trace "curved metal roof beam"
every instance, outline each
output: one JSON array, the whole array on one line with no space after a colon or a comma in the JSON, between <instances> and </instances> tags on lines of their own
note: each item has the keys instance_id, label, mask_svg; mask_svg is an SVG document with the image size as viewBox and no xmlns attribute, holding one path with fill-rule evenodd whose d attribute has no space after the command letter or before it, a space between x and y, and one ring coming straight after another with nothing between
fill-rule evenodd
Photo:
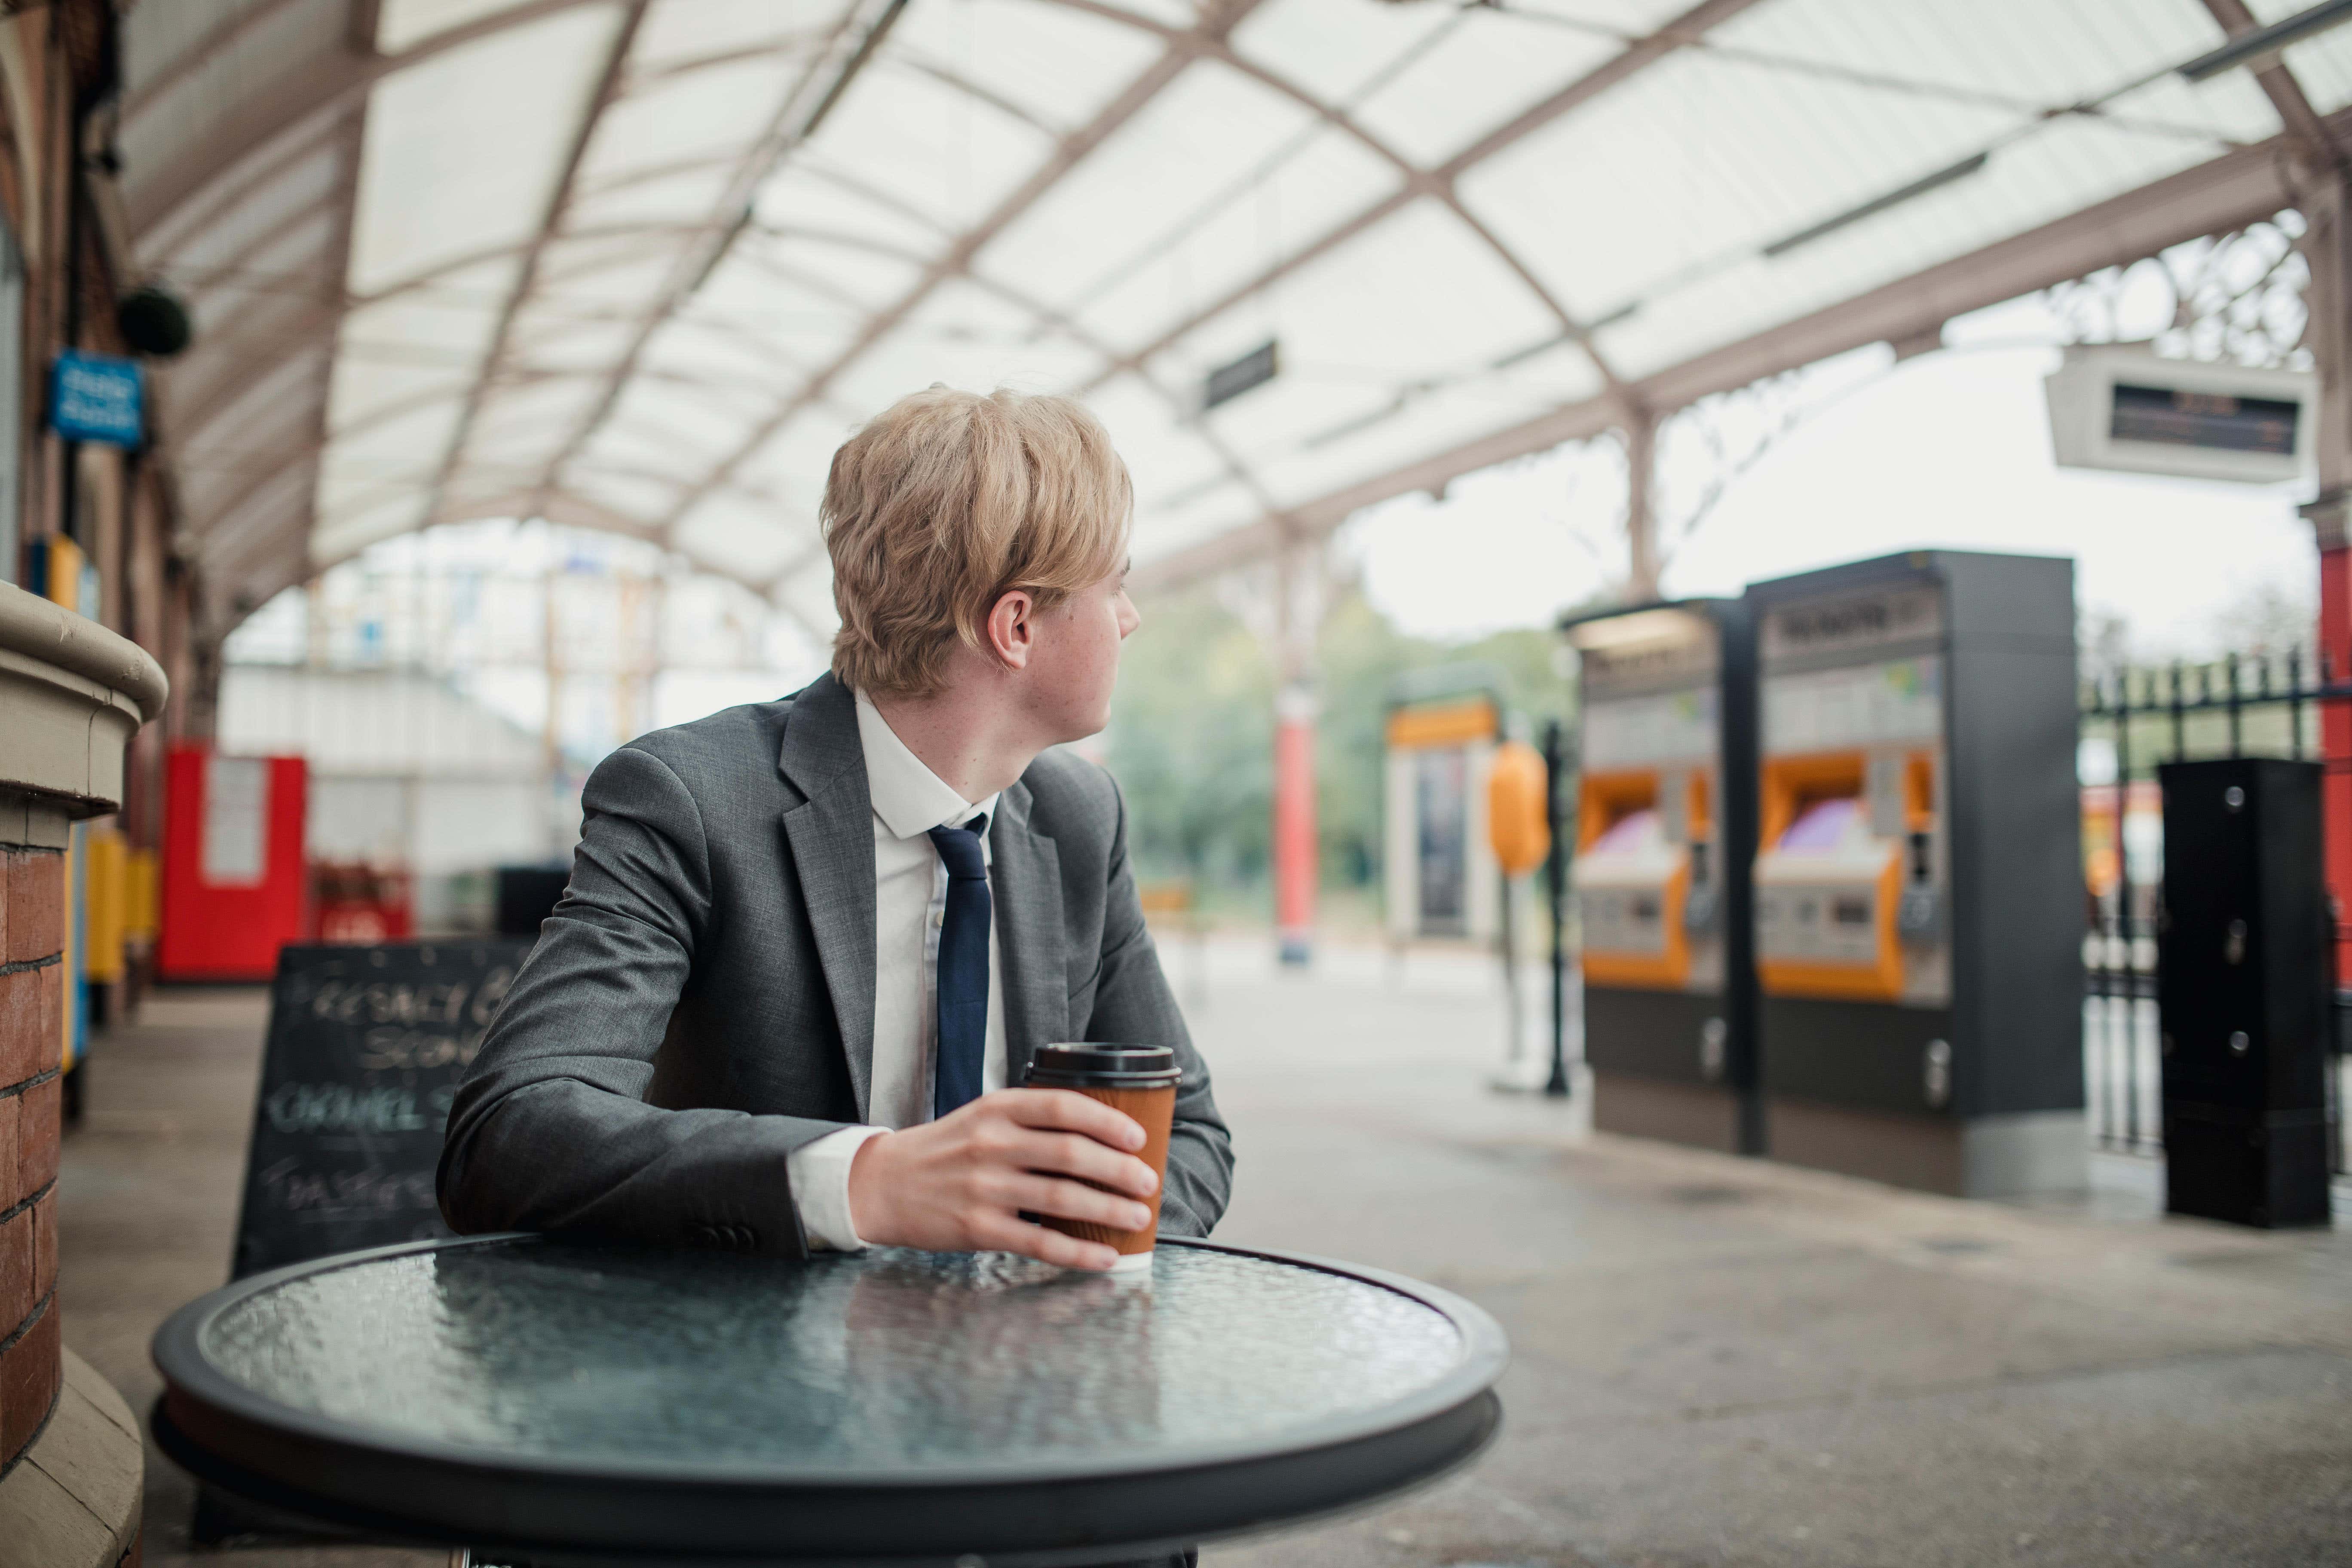
<instances>
[{"instance_id":1,"label":"curved metal roof beam","mask_svg":"<svg viewBox=\"0 0 2352 1568\"><path fill-rule=\"evenodd\" d=\"M1082 128L1063 137L1045 163L929 264L913 286L890 305L872 314L852 342L811 380L798 395L779 404L695 487L664 522L671 525L691 510L695 502L747 461L798 414L829 393L831 384L917 310L944 281L967 272L973 255L1059 184L1064 176L1144 108L1197 57L1204 41L1225 36L1261 1L1229 0L1206 11L1197 29L1174 40Z\"/></svg>"},{"instance_id":2,"label":"curved metal roof beam","mask_svg":"<svg viewBox=\"0 0 2352 1568\"><path fill-rule=\"evenodd\" d=\"M579 174L605 113L621 96L628 58L648 10L649 0L635 0L623 8L594 88L574 130L546 209L523 250L518 273L501 309L480 368L471 381L461 414L445 448L426 510L427 518L439 514L446 496L466 458L475 426L498 379L507 371L517 325L541 280L541 264L548 247L554 242L572 203Z\"/></svg>"},{"instance_id":3,"label":"curved metal roof beam","mask_svg":"<svg viewBox=\"0 0 2352 1568\"><path fill-rule=\"evenodd\" d=\"M766 600L784 576L761 580L692 551L662 543L641 521L592 500L564 491L551 492L548 506L536 512L521 510L517 503L530 499L528 491L519 490L454 507L448 516L419 527L398 529L311 560L308 571L320 574L355 558L373 546L406 534L477 521L501 521L539 516L551 523L638 540L674 552L704 574L738 584Z\"/></svg>"},{"instance_id":4,"label":"curved metal roof beam","mask_svg":"<svg viewBox=\"0 0 2352 1568\"><path fill-rule=\"evenodd\" d=\"M186 524L186 531L199 537L208 534L243 507L248 498L281 474L321 456L336 443L441 403L461 399L465 389L459 385L393 401L351 425L323 437L313 432L267 460L273 465L240 490Z\"/></svg>"},{"instance_id":5,"label":"curved metal roof beam","mask_svg":"<svg viewBox=\"0 0 2352 1568\"><path fill-rule=\"evenodd\" d=\"M644 87L710 69L798 52L812 41L825 43L836 36L834 29L812 29L778 38L767 43L743 46L677 60L666 65L630 73L626 90L633 93Z\"/></svg>"},{"instance_id":6,"label":"curved metal roof beam","mask_svg":"<svg viewBox=\"0 0 2352 1568\"><path fill-rule=\"evenodd\" d=\"M1068 127L1048 122L1028 108L968 79L950 68L908 50L894 62L908 69L930 78L1047 136L1057 139L1068 133Z\"/></svg>"},{"instance_id":7,"label":"curved metal roof beam","mask_svg":"<svg viewBox=\"0 0 2352 1568\"><path fill-rule=\"evenodd\" d=\"M257 0L184 49L123 98L119 122L125 127L132 123L180 83L301 0Z\"/></svg>"},{"instance_id":8,"label":"curved metal roof beam","mask_svg":"<svg viewBox=\"0 0 2352 1568\"><path fill-rule=\"evenodd\" d=\"M320 514L317 525L327 532L388 502L424 496L431 485L435 470L422 463L409 471L379 477L350 491L332 510ZM542 515L525 504L531 491L527 483L517 483L496 496L494 515L522 517ZM593 470L614 478L647 479L680 489L687 482L684 476L626 465L614 465ZM604 502L593 502L616 518L626 519L630 534L667 547L667 542L656 525ZM450 521L457 512L494 503L486 501L454 503L447 515L419 514L421 521L383 534L383 539L422 531ZM791 512L791 503L770 491L752 486L730 483L726 492L760 505ZM526 480L532 465L514 465L515 475ZM299 468L299 462L273 472L272 480ZM568 491L575 500L591 500L574 491Z\"/></svg>"},{"instance_id":9,"label":"curved metal roof beam","mask_svg":"<svg viewBox=\"0 0 2352 1568\"><path fill-rule=\"evenodd\" d=\"M1490 132L1444 163L1351 217L1139 350L1112 362L1088 386L1100 385L1118 374L1138 374L1148 360L1216 315L1371 226L1430 190L1431 180L1450 190L1458 175L1609 89L1759 1L1702 0L1651 34ZM883 338L949 277L968 273L975 253L1055 184L1071 165L1121 125L1194 58L1230 58L1229 36L1255 1L1240 0L1190 32L1177 32L1094 0L1046 0L1118 20L1160 36L1168 45L1160 60L1097 116L1095 124L1066 141L1055 159L928 268L924 276L899 302L871 318L865 331L810 387L808 395L823 395L831 381ZM754 429L750 439L713 469L712 482L743 462L800 410L796 403L784 405ZM1618 402L1625 399L1611 368L1584 344ZM1287 88L1311 110L1332 112L1303 90ZM690 509L696 497L689 494L677 516Z\"/></svg>"},{"instance_id":10,"label":"curved metal roof beam","mask_svg":"<svg viewBox=\"0 0 2352 1568\"><path fill-rule=\"evenodd\" d=\"M1513 117L1417 180L1409 178L1402 188L1338 224L1298 250L1238 285L1212 304L1192 313L1145 345L1112 363L1104 375L1133 370L1210 321L1303 266L1332 251L1423 195L1444 192L1450 197L1457 177L1752 5L1759 0L1703 0L1619 54ZM1097 0L1045 0L1088 11L1097 10ZM1593 361L1614 388L1622 384L1596 353ZM1524 274L1524 269L1507 249L1498 251L1505 260Z\"/></svg>"},{"instance_id":11,"label":"curved metal roof beam","mask_svg":"<svg viewBox=\"0 0 2352 1568\"><path fill-rule=\"evenodd\" d=\"M258 375L239 376L225 373L200 389L174 389L168 403L194 411L185 423L163 425L166 437L173 447L185 450L198 444L204 432L223 419L246 408L254 394L279 384L277 378L294 371L319 372L327 368L322 351L331 345L315 339L290 339L282 358L266 365Z\"/></svg>"},{"instance_id":12,"label":"curved metal roof beam","mask_svg":"<svg viewBox=\"0 0 2352 1568\"><path fill-rule=\"evenodd\" d=\"M323 437L314 435L266 455L261 460L271 467L247 489L257 490L283 469L325 453L337 444L361 437L368 431L438 405L462 401L467 390L464 383L458 383L392 401ZM215 507L187 527L189 533L204 535L241 504L241 495ZM538 372L531 379L541 382L591 378L603 373L593 370ZM682 486L688 482L688 476L639 469L638 476ZM695 378L674 373L650 372L650 378L691 384ZM739 485L733 488L760 500L780 500L756 488Z\"/></svg>"},{"instance_id":13,"label":"curved metal roof beam","mask_svg":"<svg viewBox=\"0 0 2352 1568\"><path fill-rule=\"evenodd\" d=\"M246 263L310 226L324 224L340 227L340 216L330 207L310 207L289 215L216 266L206 268L204 281L175 279L170 269L155 269L149 275L176 284L193 310L201 309L210 296L223 293L278 294L299 292L316 298L331 298L339 291L327 246L321 246L304 285L292 289L279 287L280 280L306 279L303 271L296 268L247 268ZM205 343L205 335L200 332L193 352L201 352Z\"/></svg>"},{"instance_id":14,"label":"curved metal roof beam","mask_svg":"<svg viewBox=\"0 0 2352 1568\"><path fill-rule=\"evenodd\" d=\"M1353 123L1309 95L1239 60L1226 39L1257 0L1236 0L1191 31L1178 33L1098 0L1048 0L1162 36L1170 46L1161 58L1086 129L1066 137L1048 164L931 266L908 297L875 316L852 347L755 430L753 437L695 486L669 523L720 482L789 418L824 395L825 385L891 330L946 278L964 273L977 249L1059 183L1060 176L1150 100L1193 58L1206 56L1234 64L1343 128ZM446 31L395 57L347 55L340 70L303 73L300 79L256 102L218 132L182 154L133 208L134 230L148 231L234 171L238 163L321 110L362 93L383 77L457 47L593 0L528 0L500 14ZM1663 29L1486 137L1429 177L1450 178L1754 1L1706 0ZM1408 179L1406 191L1342 226L1239 291L1239 300L1365 228L1421 194ZM1207 319L1202 315L1148 350L1110 365L1094 385L1122 371L1139 372L1140 361Z\"/></svg>"},{"instance_id":15,"label":"curved metal roof beam","mask_svg":"<svg viewBox=\"0 0 2352 1568\"><path fill-rule=\"evenodd\" d=\"M2347 161L2344 151L2330 134L2326 121L2316 112L2299 81L2282 55L2252 74L2271 102L2289 137L2304 145L2319 163L2343 171ZM2256 28L2260 22L2243 0L2204 0L2205 8L2228 37Z\"/></svg>"},{"instance_id":16,"label":"curved metal roof beam","mask_svg":"<svg viewBox=\"0 0 2352 1568\"><path fill-rule=\"evenodd\" d=\"M302 427L291 460L263 466L214 512L214 519L262 510L262 498L278 492L287 495L298 521L297 547L289 553L298 562L308 551L301 543L315 510L318 462L314 453L300 450L322 440L335 366L331 354L297 355L295 360L316 359L304 389L310 395L284 399L280 405L299 416ZM336 119L334 132L337 171L329 205L334 221L318 258L324 280L338 294L348 268L368 107L364 102ZM247 437L287 423L262 418L242 426ZM264 568L265 575L286 573L289 565L282 561L274 568ZM200 605L199 617L216 621L218 614ZM363 5L351 14L355 26L368 8ZM205 449L201 447L176 455L181 461ZM290 477L295 482L291 489L272 490ZM169 429L158 429L159 444L170 436ZM223 399L224 405L243 403L238 399Z\"/></svg>"},{"instance_id":17,"label":"curved metal roof beam","mask_svg":"<svg viewBox=\"0 0 2352 1568\"><path fill-rule=\"evenodd\" d=\"M1230 29L1239 15L1219 19L1219 25L1181 33L1094 0L1051 0L1156 34L1171 44L1163 64L1181 49L1184 62L1200 54L1217 58L1297 101L1328 122L1352 136L1406 174L1409 187L1425 178L1404 159L1343 114L1274 73L1237 55L1229 45ZM397 57L369 57L368 84L396 69L509 27L531 21L586 0L538 0L488 19L438 35ZM1550 310L1570 326L1565 313L1511 253L1454 201L1450 187L1438 195L1526 281ZM910 68L922 69L1001 110L1016 113L1034 125L1034 119L1001 98L926 62L909 61ZM281 123L289 125L300 117L279 100L278 110ZM256 146L268 138L266 132L247 127ZM1204 430L1202 437L1214 447L1219 444ZM1165 394L1148 375L1145 382ZM1125 367L1139 372L1140 364Z\"/></svg>"},{"instance_id":18,"label":"curved metal roof beam","mask_svg":"<svg viewBox=\"0 0 2352 1568\"><path fill-rule=\"evenodd\" d=\"M272 472L261 486L253 487L234 520L204 534L183 530L174 536L173 548L202 559L234 553L247 547L256 535L272 533L288 522L306 523L313 497L316 476L314 468L299 466Z\"/></svg>"},{"instance_id":19,"label":"curved metal roof beam","mask_svg":"<svg viewBox=\"0 0 2352 1568\"><path fill-rule=\"evenodd\" d=\"M504 243L459 255L363 294L320 293L304 287L286 290L322 299L333 298L341 309L352 311L426 290L454 273L493 261L523 255L530 241ZM640 237L654 242L700 230L699 225L634 221L574 230L567 239ZM630 264L658 247L655 242L641 247L599 256L562 271L550 271L551 279L585 277L606 268ZM301 273L272 272L242 285L251 291L263 292L280 282L301 283ZM505 294L484 289L463 302L488 309L495 307ZM218 334L199 342L191 352L200 353Z\"/></svg>"},{"instance_id":20,"label":"curved metal roof beam","mask_svg":"<svg viewBox=\"0 0 2352 1568\"><path fill-rule=\"evenodd\" d=\"M465 383L457 382L389 402L322 437L314 433L265 455L259 461L269 466L240 493L215 506L186 525L185 531L199 538L217 527L230 513L240 510L247 498L287 469L322 454L339 443L362 437L369 431L437 405L462 401L467 389ZM592 378L602 374L600 368L533 372L529 378L535 383ZM639 372L644 378L681 384L718 385L686 374L656 369ZM756 500L784 505L782 499L756 487L736 484L730 488ZM641 470L641 476L683 486L688 476ZM773 387L748 384L730 391L776 391Z\"/></svg>"},{"instance_id":21,"label":"curved metal roof beam","mask_svg":"<svg viewBox=\"0 0 2352 1568\"><path fill-rule=\"evenodd\" d=\"M520 256L529 248L529 240L487 247L454 258L363 295L341 297L302 312L297 325L270 333L262 348L291 353L302 346L332 341L347 317L373 306L426 290L446 277L486 263ZM646 223L606 226L574 232L570 238L640 235L657 237L698 231L700 226ZM219 352L232 344L249 352L251 333L248 327L257 310L249 308L219 331L209 333L196 353ZM602 257L560 275L566 279L589 276L604 268L627 265L642 258L639 254L625 253ZM486 294L477 302L488 307L494 300Z\"/></svg>"},{"instance_id":22,"label":"curved metal roof beam","mask_svg":"<svg viewBox=\"0 0 2352 1568\"><path fill-rule=\"evenodd\" d=\"M257 534L252 545L225 558L207 559L201 563L205 589L205 603L198 607L198 622L214 637L225 637L277 594L303 582L309 574L299 533L301 512L289 513L283 531L296 536L289 541L271 534Z\"/></svg>"},{"instance_id":23,"label":"curved metal roof beam","mask_svg":"<svg viewBox=\"0 0 2352 1568\"><path fill-rule=\"evenodd\" d=\"M364 106L357 106L338 116L326 117L318 138L290 143L280 156L261 162L251 179L239 182L176 230L167 243L152 235L140 237L147 242L139 262L148 273L163 273L176 268L178 256L243 214L249 203L310 160L339 155L352 122L363 118ZM338 186L349 182L349 173L338 177Z\"/></svg>"},{"instance_id":24,"label":"curved metal roof beam","mask_svg":"<svg viewBox=\"0 0 2352 1568\"><path fill-rule=\"evenodd\" d=\"M333 339L347 312L428 288L440 277L490 260L521 253L523 243L467 254L352 301L346 310L312 318L310 329L279 335L272 340L289 353ZM464 380L393 402L319 438L289 461L435 404L465 398L468 383ZM185 429L173 432L175 446L192 446L225 407L216 398L208 402L187 400L208 410ZM589 370L530 372L527 378L535 381L604 375L602 367ZM609 232L664 234L696 226L660 225L617 225ZM603 258L565 276L586 276L604 267L625 265L635 257L624 255ZM205 346L238 345L247 333L235 331L209 336ZM640 371L649 378L684 383L693 379L676 372ZM715 323L694 321L695 325L740 335L739 329L721 329Z\"/></svg>"},{"instance_id":25,"label":"curved metal roof beam","mask_svg":"<svg viewBox=\"0 0 2352 1568\"><path fill-rule=\"evenodd\" d=\"M312 559L311 571L321 574L359 556L368 549L390 540L457 523L482 521L521 521L539 516L551 522L640 540L649 543L656 542L635 518L581 498L566 498L568 516L559 519L549 512L531 510L520 504L528 499L527 492L517 490L457 505L448 516L428 523L394 527Z\"/></svg>"},{"instance_id":26,"label":"curved metal roof beam","mask_svg":"<svg viewBox=\"0 0 2352 1568\"><path fill-rule=\"evenodd\" d=\"M840 43L848 38L864 8L854 1L843 10L827 44L793 79L759 137L740 153L735 175L727 184L704 226L709 249L689 246L670 268L659 291L646 304L637 331L610 368L604 390L568 436L557 444L541 469L541 489L559 489L562 468L587 445L621 401L628 381L655 334L697 290L723 257L740 228L751 219L760 185L787 152L814 128L814 119L803 122L797 133L791 127ZM811 112L820 118L883 41L906 3L896 0L882 10L845 60L840 72Z\"/></svg>"},{"instance_id":27,"label":"curved metal roof beam","mask_svg":"<svg viewBox=\"0 0 2352 1568\"><path fill-rule=\"evenodd\" d=\"M1426 195L1439 202L1513 273L1549 313L1560 322L1564 334L1575 340L1610 386L1622 385L1617 374L1592 345L1580 324L1529 267L1461 202L1450 174L1419 166L1358 121L1346 109L1328 102L1280 73L1238 52L1226 37L1202 53L1307 110L1323 123L1347 136L1396 170L1407 184L1402 198L1382 207L1381 217L1400 209L1414 195ZM1093 0L1040 0L1087 14L1108 17L1164 37L1181 36L1180 31ZM1369 221L1351 233L1371 226Z\"/></svg>"},{"instance_id":28,"label":"curved metal roof beam","mask_svg":"<svg viewBox=\"0 0 2352 1568\"><path fill-rule=\"evenodd\" d=\"M193 142L152 181L142 183L129 203L132 233L142 235L160 227L184 205L235 174L241 163L313 117L352 102L383 79L465 46L585 5L610 3L606 0L523 0L504 11L446 29L394 56L362 52L352 47L293 69L263 90L248 95L215 132Z\"/></svg>"},{"instance_id":29,"label":"curved metal roof beam","mask_svg":"<svg viewBox=\"0 0 2352 1568\"><path fill-rule=\"evenodd\" d=\"M720 166L732 166L740 161L739 150L720 153L704 154L646 166L586 184L582 187L582 200L592 200L608 195L698 173Z\"/></svg>"},{"instance_id":30,"label":"curved metal roof beam","mask_svg":"<svg viewBox=\"0 0 2352 1568\"><path fill-rule=\"evenodd\" d=\"M1059 331L1108 361L1117 353L1077 322L1045 302L982 273L970 269L963 275L969 283L1028 313L1043 326ZM1270 494L1249 464L1228 447L1220 436L1202 423L1186 426L1226 468L1228 479L1242 485L1264 509L1279 510ZM760 231L770 236L804 238L919 262L924 258L883 242L823 229L772 226ZM1184 425L1191 411L1187 402L1147 372L1138 371L1135 378L1165 402L1180 425ZM831 288L769 258L748 252L750 258L793 282L830 293Z\"/></svg>"},{"instance_id":31,"label":"curved metal roof beam","mask_svg":"<svg viewBox=\"0 0 2352 1568\"><path fill-rule=\"evenodd\" d=\"M232 556L249 546L256 536L268 534L287 521L307 521L313 495L310 486L315 475L299 464L271 472L260 485L253 487L235 520L201 534L184 533L183 538L192 541L200 557ZM302 481L289 489L279 489L289 479Z\"/></svg>"},{"instance_id":32,"label":"curved metal roof beam","mask_svg":"<svg viewBox=\"0 0 2352 1568\"><path fill-rule=\"evenodd\" d=\"M191 482L198 485L226 482L224 477L253 472L257 467L277 463L314 438L307 425L312 413L299 398L273 396L259 399L252 418L242 426L234 443L224 441L209 444L200 453L174 453L174 470L184 492ZM184 507L178 515L184 521L193 513Z\"/></svg>"},{"instance_id":33,"label":"curved metal roof beam","mask_svg":"<svg viewBox=\"0 0 2352 1568\"><path fill-rule=\"evenodd\" d=\"M892 64L931 77L1048 135L1060 137L1066 128L1048 123L1024 106L971 80L950 68L909 51L901 51L894 60L877 60L876 65ZM801 54L813 33L765 45L746 46L660 68L647 73L631 76L627 89L634 94L641 83L650 83L707 68L719 68L770 58ZM614 187L600 185L598 191Z\"/></svg>"}]
</instances>

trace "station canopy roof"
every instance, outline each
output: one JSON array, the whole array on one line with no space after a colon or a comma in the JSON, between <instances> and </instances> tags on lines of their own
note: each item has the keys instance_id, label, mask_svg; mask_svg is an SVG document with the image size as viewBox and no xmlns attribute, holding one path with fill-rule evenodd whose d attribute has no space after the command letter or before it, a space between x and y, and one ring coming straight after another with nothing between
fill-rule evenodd
<instances>
[{"instance_id":1,"label":"station canopy roof","mask_svg":"<svg viewBox=\"0 0 2352 1568\"><path fill-rule=\"evenodd\" d=\"M2287 142L2352 102L2352 27L2320 33L2284 51L2311 111L2303 124L2246 68L2190 84L2176 68L2227 41L2221 0L150 0L129 12L119 134L128 237L142 267L193 300L197 345L158 375L163 436L219 624L375 542L447 521L532 515L648 538L829 625L829 584L814 517L830 453L858 421L929 383L1081 392L1109 425L1139 486L1137 557L1165 579L1239 561L1378 500L1615 426L1636 403L1662 409L1862 343L1932 333L1947 317L2291 205ZM1276 342L1274 378L1203 413L1209 373ZM2307 0L2250 0L2260 23L2293 16Z\"/></svg>"}]
</instances>

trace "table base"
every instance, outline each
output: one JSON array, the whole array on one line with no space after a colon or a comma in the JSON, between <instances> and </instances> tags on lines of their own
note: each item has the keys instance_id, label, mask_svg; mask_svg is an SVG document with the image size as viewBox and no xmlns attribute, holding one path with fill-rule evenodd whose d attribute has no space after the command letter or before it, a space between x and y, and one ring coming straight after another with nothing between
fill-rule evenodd
<instances>
[{"instance_id":1,"label":"table base","mask_svg":"<svg viewBox=\"0 0 2352 1568\"><path fill-rule=\"evenodd\" d=\"M151 1411L150 1428L163 1452L199 1479L275 1510L388 1545L474 1549L485 1563L519 1560L533 1568L1089 1568L1178 1552L1198 1542L1359 1513L1443 1479L1475 1458L1500 1430L1501 1403L1490 1390L1443 1415L1404 1429L1325 1448L1202 1469L1186 1477L1184 1522L1163 1519L1170 1476L1093 1478L1041 1488L945 1489L928 1500L952 1508L980 1541L1035 1533L1040 1509L1077 1504L1086 1517L1131 1519L1140 1531L1136 1539L1098 1539L1067 1546L884 1555L845 1553L838 1545L758 1553L597 1549L549 1543L567 1509L566 1488L536 1479L494 1483L530 1536L500 1541L413 1517L394 1518L295 1489L217 1458L182 1431L161 1397ZM871 1497L814 1494L767 1502L780 1537L807 1531L835 1544L854 1534L855 1517L881 1501ZM699 1488L683 1489L673 1500L644 1503L648 1533L661 1533L660 1514L677 1510L685 1534L688 1516L707 1515L712 1499ZM458 1479L418 1474L415 1485L425 1489ZM320 1453L319 1462L331 1468L338 1457ZM1215 1499L1213 1510L1197 1506L1202 1496Z\"/></svg>"}]
</instances>

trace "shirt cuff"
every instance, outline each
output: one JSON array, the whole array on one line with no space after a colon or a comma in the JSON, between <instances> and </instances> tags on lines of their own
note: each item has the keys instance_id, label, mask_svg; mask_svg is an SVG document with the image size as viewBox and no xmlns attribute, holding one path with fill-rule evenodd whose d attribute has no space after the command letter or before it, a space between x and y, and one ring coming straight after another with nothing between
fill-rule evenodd
<instances>
[{"instance_id":1,"label":"shirt cuff","mask_svg":"<svg viewBox=\"0 0 2352 1568\"><path fill-rule=\"evenodd\" d=\"M860 1250L866 1245L857 1235L852 1220L848 1194L849 1175L856 1152L868 1140L889 1130L876 1126L851 1126L820 1137L790 1152L787 1157L788 1180L794 1205L808 1244L813 1247L844 1251Z\"/></svg>"}]
</instances>

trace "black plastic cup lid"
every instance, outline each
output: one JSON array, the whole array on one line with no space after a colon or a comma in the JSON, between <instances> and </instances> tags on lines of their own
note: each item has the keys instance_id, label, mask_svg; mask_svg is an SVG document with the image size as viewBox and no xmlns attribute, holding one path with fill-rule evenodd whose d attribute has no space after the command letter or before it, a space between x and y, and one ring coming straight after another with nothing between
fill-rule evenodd
<instances>
[{"instance_id":1,"label":"black plastic cup lid","mask_svg":"<svg viewBox=\"0 0 2352 1568\"><path fill-rule=\"evenodd\" d=\"M1025 1080L1029 1086L1078 1088L1154 1088L1178 1085L1182 1078L1172 1049L1169 1047L1083 1043L1058 1043L1042 1046L1035 1054Z\"/></svg>"}]
</instances>

